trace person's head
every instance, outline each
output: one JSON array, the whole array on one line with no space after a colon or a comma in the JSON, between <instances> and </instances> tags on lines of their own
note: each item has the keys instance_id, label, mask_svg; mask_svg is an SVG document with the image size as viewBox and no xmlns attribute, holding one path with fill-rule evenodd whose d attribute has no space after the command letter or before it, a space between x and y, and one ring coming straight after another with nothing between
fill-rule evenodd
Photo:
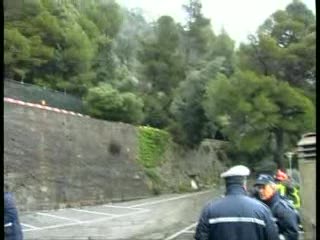
<instances>
[{"instance_id":1,"label":"person's head","mask_svg":"<svg viewBox=\"0 0 320 240\"><path fill-rule=\"evenodd\" d=\"M288 175L284 172L282 170L278 169L274 177L276 181L283 182L288 180Z\"/></svg>"},{"instance_id":2,"label":"person's head","mask_svg":"<svg viewBox=\"0 0 320 240\"><path fill-rule=\"evenodd\" d=\"M265 201L270 199L273 197L277 190L276 188L276 184L274 181L273 177L270 175L264 174L260 174L256 180L255 187L258 187L259 191L259 195L260 199Z\"/></svg>"},{"instance_id":3,"label":"person's head","mask_svg":"<svg viewBox=\"0 0 320 240\"><path fill-rule=\"evenodd\" d=\"M226 171L221 174L220 177L225 179L226 184L227 186L233 184L238 184L242 185L245 189L247 188L246 179L249 174L250 174L250 170L245 166L241 165L237 165L237 166L232 167Z\"/></svg>"}]
</instances>

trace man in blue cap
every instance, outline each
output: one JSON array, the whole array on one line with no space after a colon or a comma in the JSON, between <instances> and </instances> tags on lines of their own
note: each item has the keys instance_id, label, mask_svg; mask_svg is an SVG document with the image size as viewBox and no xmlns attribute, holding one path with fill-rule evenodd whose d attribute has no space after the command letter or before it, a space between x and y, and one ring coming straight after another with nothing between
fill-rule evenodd
<instances>
[{"instance_id":1,"label":"man in blue cap","mask_svg":"<svg viewBox=\"0 0 320 240\"><path fill-rule=\"evenodd\" d=\"M289 203L282 199L281 198L277 190L276 184L272 176L265 174L260 174L257 179L255 185L259 190L259 199L268 206L271 208L272 213L275 218L279 229L279 233L281 234L281 239L290 240L299 240L299 232L298 219L293 207L290 207Z\"/></svg>"},{"instance_id":2,"label":"man in blue cap","mask_svg":"<svg viewBox=\"0 0 320 240\"><path fill-rule=\"evenodd\" d=\"M269 208L257 200L249 197L247 194L246 177L250 174L250 170L246 166L239 165L231 168L227 171L221 174L221 177L225 179L226 187L226 193L224 197L218 200L210 202L207 206L205 206L202 212L196 229L195 239L198 240L254 240L279 240L278 229L273 219L272 214Z\"/></svg>"}]
</instances>

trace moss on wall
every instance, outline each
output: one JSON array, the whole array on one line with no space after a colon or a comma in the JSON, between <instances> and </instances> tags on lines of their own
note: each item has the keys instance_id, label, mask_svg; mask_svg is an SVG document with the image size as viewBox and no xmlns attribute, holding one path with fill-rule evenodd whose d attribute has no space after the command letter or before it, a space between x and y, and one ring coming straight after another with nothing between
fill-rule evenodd
<instances>
[{"instance_id":1,"label":"moss on wall","mask_svg":"<svg viewBox=\"0 0 320 240\"><path fill-rule=\"evenodd\" d=\"M161 165L165 160L164 156L171 141L171 137L168 132L150 127L141 126L137 129L139 129L139 152L138 159L139 163L146 168L152 168Z\"/></svg>"},{"instance_id":2,"label":"moss on wall","mask_svg":"<svg viewBox=\"0 0 320 240\"><path fill-rule=\"evenodd\" d=\"M147 184L154 194L160 194L165 186L166 185L164 181L156 168L159 167L165 163L167 158L166 154L169 150L170 143L172 143L172 139L170 134L166 131L150 127L140 126L138 129L138 142L139 146L138 161L143 167L145 173L148 178Z\"/></svg>"}]
</instances>

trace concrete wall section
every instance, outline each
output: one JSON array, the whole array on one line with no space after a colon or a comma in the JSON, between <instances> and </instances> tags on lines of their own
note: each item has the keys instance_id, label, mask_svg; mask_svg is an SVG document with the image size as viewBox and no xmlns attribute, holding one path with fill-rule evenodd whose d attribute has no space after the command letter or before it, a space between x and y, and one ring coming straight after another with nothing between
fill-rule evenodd
<instances>
[{"instance_id":1,"label":"concrete wall section","mask_svg":"<svg viewBox=\"0 0 320 240\"><path fill-rule=\"evenodd\" d=\"M299 167L301 175L301 190L300 190L302 205L302 210L303 224L305 228L305 240L311 240L316 239L316 200L316 160L299 160Z\"/></svg>"},{"instance_id":2,"label":"concrete wall section","mask_svg":"<svg viewBox=\"0 0 320 240\"><path fill-rule=\"evenodd\" d=\"M151 192L146 183L146 177L143 171L136 162L138 148L136 128L128 124L114 123L93 119L62 114L18 105L4 102L4 178L10 189L15 193L20 210L34 210L58 208L62 207L103 203L113 200L122 200L150 196Z\"/></svg>"}]
</instances>

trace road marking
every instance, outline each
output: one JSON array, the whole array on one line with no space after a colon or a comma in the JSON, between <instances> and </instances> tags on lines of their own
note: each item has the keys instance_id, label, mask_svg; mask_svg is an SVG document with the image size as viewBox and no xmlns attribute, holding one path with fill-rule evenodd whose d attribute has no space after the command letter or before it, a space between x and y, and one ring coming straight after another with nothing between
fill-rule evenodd
<instances>
[{"instance_id":1,"label":"road marking","mask_svg":"<svg viewBox=\"0 0 320 240\"><path fill-rule=\"evenodd\" d=\"M39 227L36 227L28 224L22 223L20 223L21 225L32 229L39 229Z\"/></svg>"},{"instance_id":2,"label":"road marking","mask_svg":"<svg viewBox=\"0 0 320 240\"><path fill-rule=\"evenodd\" d=\"M83 222L79 223L74 223L60 224L52 225L36 229L29 229L23 230L23 232L38 231L50 229L65 227L79 225L86 223L84 220ZM103 219L107 220L109 218L104 218ZM102 219L102 218L97 219L99 220ZM110 218L111 220L111 217Z\"/></svg>"},{"instance_id":3,"label":"road marking","mask_svg":"<svg viewBox=\"0 0 320 240\"><path fill-rule=\"evenodd\" d=\"M94 220L80 221L76 223L72 223L62 224L53 225L36 229L29 229L23 230L24 232L35 231L39 231L49 229L51 229L65 227L79 225L87 224L96 223L108 220L110 220L126 216L134 215L147 212L151 210L145 209L144 210L133 212L126 214L109 217L99 218Z\"/></svg>"},{"instance_id":4,"label":"road marking","mask_svg":"<svg viewBox=\"0 0 320 240\"><path fill-rule=\"evenodd\" d=\"M150 211L150 209L136 208L142 206L153 205L159 203L167 202L184 198L190 197L195 195L199 195L207 193L212 192L212 190L208 190L206 191L193 193L171 198L164 199L152 202L150 202L139 204L128 206L103 205L101 206L106 207L121 208L128 209L132 209L137 210L137 211L126 214L117 215L113 215L110 217L98 218L93 220L81 221L74 219L62 217L45 213L36 213L40 215L46 216L63 219L71 221L73 221L76 223L71 223L59 224L43 227L42 228L26 229L23 230L24 232L35 231L65 227L78 225L95 223L103 221L110 220L127 216L143 213ZM180 234L188 230L196 224L193 224L175 234L179 234L177 235L173 235L168 238L165 240L169 240L173 238L169 238L177 236ZM102 213L97 212L95 212L100 214L102 215ZM103 213L104 214L103 215L107 215L107 213ZM82 208L81 211L88 211L86 210L82 210ZM95 211L89 211L89 212L93 212Z\"/></svg>"},{"instance_id":5,"label":"road marking","mask_svg":"<svg viewBox=\"0 0 320 240\"><path fill-rule=\"evenodd\" d=\"M87 210L79 209L70 208L70 210L82 212L94 214L100 215L113 216L118 216L119 214L102 213L102 212L91 211Z\"/></svg>"},{"instance_id":6,"label":"road marking","mask_svg":"<svg viewBox=\"0 0 320 240\"><path fill-rule=\"evenodd\" d=\"M193 193L186 195L172 198L159 200L157 201L144 203L130 206L131 207L133 208L142 206L153 205L159 203L167 202L189 197L191 196L204 194L210 192L212 192L212 190L208 190L208 191L199 192L195 193Z\"/></svg>"},{"instance_id":7,"label":"road marking","mask_svg":"<svg viewBox=\"0 0 320 240\"><path fill-rule=\"evenodd\" d=\"M137 208L129 206L122 206L110 205L106 204L108 205L101 205L104 207L116 208L125 209L142 210L145 210L142 208Z\"/></svg>"},{"instance_id":8,"label":"road marking","mask_svg":"<svg viewBox=\"0 0 320 240\"><path fill-rule=\"evenodd\" d=\"M178 232L172 235L165 239L166 240L171 240L183 233L187 231L191 228L197 225L197 221L196 223L194 223L185 228Z\"/></svg>"},{"instance_id":9,"label":"road marking","mask_svg":"<svg viewBox=\"0 0 320 240\"><path fill-rule=\"evenodd\" d=\"M68 218L54 215L45 213L42 213L38 212L37 214L39 215L52 217L55 218L61 219L65 220L72 221L79 223L83 222L76 219Z\"/></svg>"},{"instance_id":10,"label":"road marking","mask_svg":"<svg viewBox=\"0 0 320 240\"><path fill-rule=\"evenodd\" d=\"M194 231L185 231L182 233L191 233L192 234L196 232Z\"/></svg>"}]
</instances>

